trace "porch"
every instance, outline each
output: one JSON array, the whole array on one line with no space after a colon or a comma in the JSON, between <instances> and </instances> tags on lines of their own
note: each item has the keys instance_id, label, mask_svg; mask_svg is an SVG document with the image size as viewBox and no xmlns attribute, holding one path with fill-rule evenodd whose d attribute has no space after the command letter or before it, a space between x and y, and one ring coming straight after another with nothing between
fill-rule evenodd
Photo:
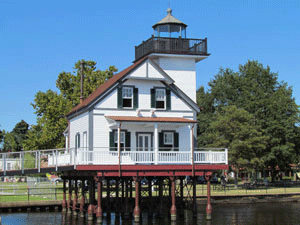
<instances>
[{"instance_id":1,"label":"porch","mask_svg":"<svg viewBox=\"0 0 300 225\"><path fill-rule=\"evenodd\" d=\"M79 166L89 165L100 166L106 166L110 165L114 166L121 165L221 165L228 165L228 153L227 149L212 149L197 148L184 151L184 149L177 151L139 151L136 149L124 149L121 151L113 151L109 147L105 148L95 148L91 149L87 148L82 148L42 150L17 152L13 153L0 153L0 170L2 175L6 175L6 171L18 171L24 174L25 170L37 170L38 173L39 171L49 169L53 172L58 171L60 167L72 167L75 169ZM15 168L8 168L6 163L12 159L15 160L19 166Z\"/></svg>"}]
</instances>

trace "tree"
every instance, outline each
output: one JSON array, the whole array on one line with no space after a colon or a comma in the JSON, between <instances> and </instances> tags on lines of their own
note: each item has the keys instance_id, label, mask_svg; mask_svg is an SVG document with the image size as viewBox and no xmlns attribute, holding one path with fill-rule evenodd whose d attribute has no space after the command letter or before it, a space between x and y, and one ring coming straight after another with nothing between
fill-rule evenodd
<instances>
[{"instance_id":1,"label":"tree","mask_svg":"<svg viewBox=\"0 0 300 225\"><path fill-rule=\"evenodd\" d=\"M263 136L259 126L256 123L254 116L245 110L237 108L235 105L225 106L218 111L215 115L207 130L203 136L206 136L207 142L207 146L220 147L229 148L229 160L234 171L238 172L240 168L249 169L262 169L264 152L266 145L267 136Z\"/></svg>"},{"instance_id":2,"label":"tree","mask_svg":"<svg viewBox=\"0 0 300 225\"><path fill-rule=\"evenodd\" d=\"M74 72L61 72L58 76L56 83L59 92L51 90L44 92L39 91L35 96L34 102L32 105L37 115L37 124L32 126L28 134L28 139L25 143L24 146L26 150L39 149L45 149L64 148L64 138L63 133L67 126L66 114L75 106L80 103L80 89L81 67L81 62L84 63L84 67L83 71L84 75L84 99L88 96L100 85L113 76L113 75L117 70L114 66L110 66L106 71L96 70L96 62L92 61L86 61L82 60L75 63Z\"/></svg>"},{"instance_id":3,"label":"tree","mask_svg":"<svg viewBox=\"0 0 300 225\"><path fill-rule=\"evenodd\" d=\"M3 140L4 134L5 131L0 130L0 144L1 144Z\"/></svg>"},{"instance_id":4,"label":"tree","mask_svg":"<svg viewBox=\"0 0 300 225\"><path fill-rule=\"evenodd\" d=\"M223 106L235 105L239 108L245 109L249 113L254 116L257 125L259 125L263 136L269 137L266 142L263 159L264 167L271 169L273 178L275 177L275 169L277 165L283 170L288 167L292 160L291 158L295 151L295 145L296 133L294 132L299 121L299 110L294 98L292 96L292 88L283 82L278 82L277 74L272 72L269 67L264 68L263 65L255 61L249 61L244 65L240 65L238 73L228 69L220 69L219 73L214 78L209 84L209 90L201 94L206 100L199 101L205 105L199 106L210 110L204 112L205 116L211 118L217 112L221 110ZM198 145L206 144L206 138L198 138ZM200 122L199 127L203 126ZM205 123L203 127L207 127ZM202 133L206 133L205 129ZM199 117L203 116L200 113Z\"/></svg>"},{"instance_id":5,"label":"tree","mask_svg":"<svg viewBox=\"0 0 300 225\"><path fill-rule=\"evenodd\" d=\"M72 74L71 72L64 72L60 73L56 82L56 86L60 91L64 99L68 100L68 101L72 102L72 107L76 106L80 101L80 90L81 68L81 62L85 63L83 68L84 79L83 85L84 89L84 98L88 97L96 88L112 77L117 70L114 66L110 66L106 71L96 70L96 62L92 61L79 61L75 63L74 69L78 71Z\"/></svg>"},{"instance_id":6,"label":"tree","mask_svg":"<svg viewBox=\"0 0 300 225\"><path fill-rule=\"evenodd\" d=\"M3 132L3 139L4 137L3 146L3 150L6 152L10 151L11 152L21 151L23 148L24 141L27 139L27 134L29 126L24 120L22 120L18 123L17 123L12 131L13 132Z\"/></svg>"}]
</instances>

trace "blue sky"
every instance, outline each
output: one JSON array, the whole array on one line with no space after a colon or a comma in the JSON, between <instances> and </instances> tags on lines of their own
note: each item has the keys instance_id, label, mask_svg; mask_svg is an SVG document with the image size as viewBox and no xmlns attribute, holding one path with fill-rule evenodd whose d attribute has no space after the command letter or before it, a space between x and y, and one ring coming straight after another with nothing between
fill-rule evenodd
<instances>
[{"instance_id":1,"label":"blue sky","mask_svg":"<svg viewBox=\"0 0 300 225\"><path fill-rule=\"evenodd\" d=\"M0 129L11 131L17 122L23 119L30 124L36 124L36 116L30 103L34 101L34 95L39 91L56 90L55 82L59 73L63 71L73 71L74 64L78 59L95 60L99 69L106 69L110 65L115 65L120 71L131 65L134 58L134 46L147 39L152 35L152 25L164 17L169 4L169 0L158 0L144 1L138 0L116 1L62 1L0 0L0 97ZM209 57L197 64L197 87L204 86L211 80L221 67L237 70L239 64L245 64L248 59L257 60L265 65L269 65L273 72L278 72L279 80L283 80L293 87L294 95L299 105L300 93L300 84L298 76L300 72L300 0L215 0L197 1L171 0L173 15L188 25L187 30L187 38L203 38L207 37Z\"/></svg>"}]
</instances>

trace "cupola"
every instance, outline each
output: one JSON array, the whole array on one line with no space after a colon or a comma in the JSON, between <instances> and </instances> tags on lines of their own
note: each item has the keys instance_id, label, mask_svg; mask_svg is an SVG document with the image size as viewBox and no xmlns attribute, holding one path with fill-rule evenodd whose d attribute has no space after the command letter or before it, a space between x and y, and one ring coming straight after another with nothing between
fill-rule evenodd
<instances>
[{"instance_id":1,"label":"cupola","mask_svg":"<svg viewBox=\"0 0 300 225\"><path fill-rule=\"evenodd\" d=\"M172 10L173 9L169 8L167 10L167 16L160 21L154 25L152 26L154 30L154 36L157 37L161 37L180 38L178 37L186 38L186 27L188 26L176 18L172 15Z\"/></svg>"},{"instance_id":2,"label":"cupola","mask_svg":"<svg viewBox=\"0 0 300 225\"><path fill-rule=\"evenodd\" d=\"M139 45L135 47L135 62L140 59L146 56L151 54L160 55L162 54L170 56L174 55L191 56L195 57L196 61L202 60L204 56L208 56L207 49L207 39L191 39L186 37L186 31L187 25L173 16L172 13L172 9L168 8L167 11L167 16L152 26L154 31L154 33L148 40L144 41Z\"/></svg>"}]
</instances>

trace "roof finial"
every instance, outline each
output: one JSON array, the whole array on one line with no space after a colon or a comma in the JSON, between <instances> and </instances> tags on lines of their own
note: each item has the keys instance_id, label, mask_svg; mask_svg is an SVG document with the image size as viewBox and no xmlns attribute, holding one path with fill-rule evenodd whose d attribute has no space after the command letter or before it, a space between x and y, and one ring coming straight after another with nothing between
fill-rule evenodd
<instances>
[{"instance_id":1,"label":"roof finial","mask_svg":"<svg viewBox=\"0 0 300 225\"><path fill-rule=\"evenodd\" d=\"M169 7L167 10L167 13L171 15L172 11L171 7L170 9Z\"/></svg>"}]
</instances>

